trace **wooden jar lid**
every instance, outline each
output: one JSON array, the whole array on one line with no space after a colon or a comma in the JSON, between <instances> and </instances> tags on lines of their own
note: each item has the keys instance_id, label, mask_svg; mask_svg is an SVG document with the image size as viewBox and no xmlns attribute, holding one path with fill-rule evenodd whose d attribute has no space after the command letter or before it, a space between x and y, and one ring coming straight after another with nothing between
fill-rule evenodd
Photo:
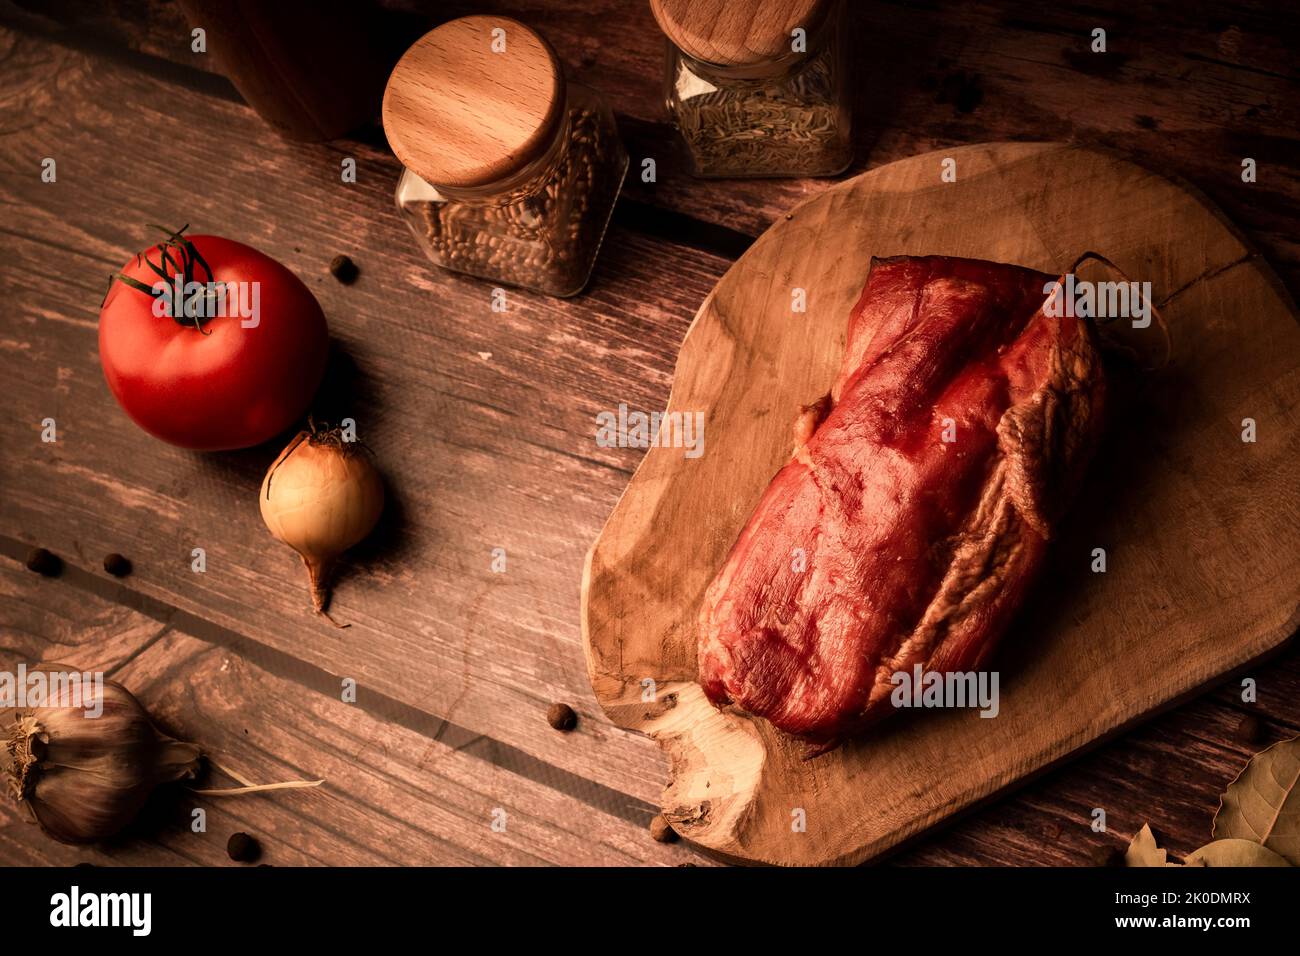
<instances>
[{"instance_id":1,"label":"wooden jar lid","mask_svg":"<svg viewBox=\"0 0 1300 956\"><path fill-rule=\"evenodd\" d=\"M561 121L565 97L563 72L555 52L539 34L518 21L504 17L477 15L453 20L430 31L409 48L392 70L383 96L382 121L390 146L402 164L435 186L480 187L513 174L546 151Z\"/></svg>"},{"instance_id":2,"label":"wooden jar lid","mask_svg":"<svg viewBox=\"0 0 1300 956\"><path fill-rule=\"evenodd\" d=\"M811 34L834 0L650 0L652 11L662 30L676 46L689 56L707 63L722 66L751 66L788 56L792 50L792 31L800 26Z\"/></svg>"}]
</instances>

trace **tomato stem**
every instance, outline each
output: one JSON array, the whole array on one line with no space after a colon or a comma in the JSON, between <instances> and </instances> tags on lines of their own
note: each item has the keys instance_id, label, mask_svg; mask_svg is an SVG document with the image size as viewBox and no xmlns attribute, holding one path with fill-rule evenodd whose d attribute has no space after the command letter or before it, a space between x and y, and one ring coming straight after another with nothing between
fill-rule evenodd
<instances>
[{"instance_id":1,"label":"tomato stem","mask_svg":"<svg viewBox=\"0 0 1300 956\"><path fill-rule=\"evenodd\" d=\"M195 280L195 264L201 266L207 277L204 298L210 302L220 293L213 288L214 274L202 255L184 233L189 227L189 223L173 231L157 225L149 226L163 232L167 237L155 247L160 250L160 262L156 263L149 259L147 251L136 256L137 267L143 261L168 288L160 290L120 271L110 275L108 288L110 292L114 281L118 281L155 299L173 298L166 312L179 324L187 326L191 324L202 334L212 334L202 326L204 319L213 310L205 309L194 310L195 314L187 315L182 303L175 300L172 292L176 278L180 276L182 290ZM171 253L173 249L179 258L179 264Z\"/></svg>"}]
</instances>

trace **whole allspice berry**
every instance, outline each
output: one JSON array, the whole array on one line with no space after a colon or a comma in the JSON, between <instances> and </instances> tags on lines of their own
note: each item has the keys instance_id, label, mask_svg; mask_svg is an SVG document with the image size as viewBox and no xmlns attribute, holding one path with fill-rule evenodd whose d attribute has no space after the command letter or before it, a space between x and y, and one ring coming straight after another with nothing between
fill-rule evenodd
<instances>
[{"instance_id":1,"label":"whole allspice berry","mask_svg":"<svg viewBox=\"0 0 1300 956\"><path fill-rule=\"evenodd\" d=\"M56 555L44 548L38 547L30 550L26 560L26 566L29 570L46 577L55 577L59 575L63 566L62 560Z\"/></svg>"},{"instance_id":2,"label":"whole allspice berry","mask_svg":"<svg viewBox=\"0 0 1300 956\"><path fill-rule=\"evenodd\" d=\"M1235 739L1240 743L1248 745L1260 744L1264 737L1264 723L1256 715L1248 713L1242 717L1235 729L1234 734Z\"/></svg>"},{"instance_id":3,"label":"whole allspice berry","mask_svg":"<svg viewBox=\"0 0 1300 956\"><path fill-rule=\"evenodd\" d=\"M577 714L569 705L557 702L551 705L547 712L547 720L552 728L565 732L570 731L577 725Z\"/></svg>"},{"instance_id":4,"label":"whole allspice berry","mask_svg":"<svg viewBox=\"0 0 1300 956\"><path fill-rule=\"evenodd\" d=\"M260 846L256 839L244 832L236 832L228 839L227 852L231 860L239 862L253 862L260 856L261 850Z\"/></svg>"},{"instance_id":5,"label":"whole allspice berry","mask_svg":"<svg viewBox=\"0 0 1300 956\"><path fill-rule=\"evenodd\" d=\"M115 577L124 577L130 574L132 570L132 564L129 559L118 553L114 552L107 555L103 560L103 566L105 571L109 574Z\"/></svg>"},{"instance_id":6,"label":"whole allspice berry","mask_svg":"<svg viewBox=\"0 0 1300 956\"><path fill-rule=\"evenodd\" d=\"M658 842L667 844L675 842L678 838L678 834L676 832L662 814L654 816L650 824L650 832L653 839Z\"/></svg>"},{"instance_id":7,"label":"whole allspice berry","mask_svg":"<svg viewBox=\"0 0 1300 956\"><path fill-rule=\"evenodd\" d=\"M354 282L359 274L359 270L355 263L348 256L340 254L335 256L330 262L329 271L337 280L345 284L350 284Z\"/></svg>"}]
</instances>

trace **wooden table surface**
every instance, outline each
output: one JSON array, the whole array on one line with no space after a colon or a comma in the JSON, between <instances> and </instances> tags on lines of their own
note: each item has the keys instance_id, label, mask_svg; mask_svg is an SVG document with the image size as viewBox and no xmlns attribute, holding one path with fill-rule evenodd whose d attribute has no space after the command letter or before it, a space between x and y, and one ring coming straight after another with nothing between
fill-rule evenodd
<instances>
[{"instance_id":1,"label":"wooden table surface","mask_svg":"<svg viewBox=\"0 0 1300 956\"><path fill-rule=\"evenodd\" d=\"M376 129L320 146L286 142L267 128L205 55L192 53L185 15L168 2L0 1L0 199L4 206L0 366L7 406L0 432L0 668L46 658L104 671L133 690L172 734L196 741L248 778L326 777L322 789L207 802L207 833L190 832L191 796L162 797L124 837L91 849L48 841L7 801L0 810L0 864L226 864L225 839L238 830L256 835L270 864L707 864L687 846L654 843L647 833L667 767L653 742L613 727L598 710L587 682L577 623L582 560L642 453L595 444L595 414L614 407L663 408L681 336L710 287L763 228L828 181L697 181L675 159L661 101L662 42L642 0L570 0L386 5L393 39L411 38L445 18L479 9L510 13L543 28L573 76L602 90L614 106L633 161L656 158L657 183L630 177L589 290L571 301L511 292L506 313L492 312L488 285L437 271L413 245L391 202L400 168ZM1108 1L1097 5L855 3L857 172L930 149L989 140L1057 140L1104 146L1200 188L1251 238L1292 291L1300 287L1300 23L1282 4L1161 2L1142 6ZM99 369L95 325L107 275L154 238L154 221L240 238L281 260L307 282L326 310L336 347L318 413L353 416L387 478L391 504L377 534L353 555L336 587L334 612L353 627L335 631L310 614L298 559L264 530L254 496L278 443L238 453L195 455L150 439L112 402ZM1148 820L1176 855L1207 843L1219 794L1259 745L1240 741L1235 728L1248 711L1265 719L1265 742L1300 734L1300 657L1294 646L1255 672L1259 703L1243 704L1235 682L1176 708L902 849L898 864L1086 864L1096 847L1121 845ZM62 576L42 579L22 566L34 544L64 557ZM551 730L544 716L551 701L569 701L581 716L572 734ZM341 252L361 266L356 284L340 285L325 268ZM99 566L112 550L130 556L136 571L118 582ZM1088 52L1095 26L1107 29L1109 53ZM1090 830L1092 808L1106 808L1109 834ZM1258 183L1241 182L1242 158L1257 159ZM57 183L41 182L42 158L57 159ZM340 161L356 158L357 182L340 182ZM58 442L39 440L44 418L57 420ZM191 572L193 547L206 549L207 573ZM492 573L494 548L506 549L507 572ZM357 681L356 703L341 700L344 679Z\"/></svg>"}]
</instances>

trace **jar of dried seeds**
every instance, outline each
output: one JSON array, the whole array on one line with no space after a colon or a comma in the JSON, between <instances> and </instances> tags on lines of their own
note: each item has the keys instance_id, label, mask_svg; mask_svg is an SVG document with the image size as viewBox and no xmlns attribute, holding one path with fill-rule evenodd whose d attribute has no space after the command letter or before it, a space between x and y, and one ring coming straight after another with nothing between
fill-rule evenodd
<instances>
[{"instance_id":1,"label":"jar of dried seeds","mask_svg":"<svg viewBox=\"0 0 1300 956\"><path fill-rule=\"evenodd\" d=\"M572 296L586 286L629 162L618 136L612 112L592 89L566 81L554 51L539 34L516 20L492 16L470 16L445 23L418 40L394 67L383 96L383 123L391 148L405 167L395 194L398 208L432 261L448 269L557 296Z\"/></svg>"},{"instance_id":2,"label":"jar of dried seeds","mask_svg":"<svg viewBox=\"0 0 1300 956\"><path fill-rule=\"evenodd\" d=\"M667 61L667 106L697 175L704 177L830 176L846 170L852 158L842 3L837 0L650 0L652 11L669 42Z\"/></svg>"}]
</instances>

